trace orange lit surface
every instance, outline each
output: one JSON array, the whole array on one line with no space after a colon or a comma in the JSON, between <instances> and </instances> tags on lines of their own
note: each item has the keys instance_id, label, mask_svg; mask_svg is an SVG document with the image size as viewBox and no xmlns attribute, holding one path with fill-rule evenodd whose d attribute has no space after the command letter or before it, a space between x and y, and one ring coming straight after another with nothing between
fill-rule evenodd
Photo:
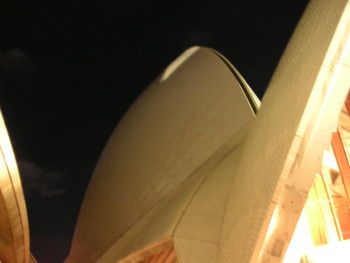
<instances>
[{"instance_id":1,"label":"orange lit surface","mask_svg":"<svg viewBox=\"0 0 350 263\"><path fill-rule=\"evenodd\" d=\"M336 178L338 182L337 184L338 188L336 188L338 194L332 196L335 210L338 218L341 229L343 239L350 239L350 204L349 200L350 194L350 174L349 157L350 147L349 130L350 132L350 120L349 113L345 107L344 107L341 114L339 123L338 132L335 132L332 137L332 146L334 153L339 169L339 178Z\"/></svg>"},{"instance_id":2,"label":"orange lit surface","mask_svg":"<svg viewBox=\"0 0 350 263\"><path fill-rule=\"evenodd\" d=\"M163 251L148 258L142 261L141 263L176 263L180 262L177 259L175 250L173 247L163 250Z\"/></svg>"},{"instance_id":3,"label":"orange lit surface","mask_svg":"<svg viewBox=\"0 0 350 263\"><path fill-rule=\"evenodd\" d=\"M330 149L324 153L323 164L322 170L316 175L303 210L284 260L284 263L313 263L334 262L338 263L343 262L349 262L349 258L348 253L350 249L350 203L349 199L350 193L350 116L348 110L350 107L350 98L348 97L339 119L338 130L333 133L331 145Z\"/></svg>"}]
</instances>

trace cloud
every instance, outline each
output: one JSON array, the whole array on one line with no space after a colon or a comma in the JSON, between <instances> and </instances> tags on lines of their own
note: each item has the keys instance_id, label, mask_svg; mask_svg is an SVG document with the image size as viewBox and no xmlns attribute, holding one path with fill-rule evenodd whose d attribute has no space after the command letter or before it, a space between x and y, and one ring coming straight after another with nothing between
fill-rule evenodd
<instances>
[{"instance_id":1,"label":"cloud","mask_svg":"<svg viewBox=\"0 0 350 263\"><path fill-rule=\"evenodd\" d=\"M34 69L34 65L28 55L24 52L17 48L15 48L8 51L2 52L0 52L0 68L3 70L15 72L22 72L31 71Z\"/></svg>"},{"instance_id":2,"label":"cloud","mask_svg":"<svg viewBox=\"0 0 350 263\"><path fill-rule=\"evenodd\" d=\"M0 81L9 77L13 83L13 81L18 83L27 90L30 89L33 78L35 72L35 68L31 58L27 54L21 50L17 48L13 48L13 49L2 52L0 52L0 77L1 77Z\"/></svg>"},{"instance_id":3,"label":"cloud","mask_svg":"<svg viewBox=\"0 0 350 263\"><path fill-rule=\"evenodd\" d=\"M43 197L50 197L60 195L65 193L64 182L64 178L65 178L64 174L54 171L47 170L40 167L32 162L24 160L18 161L18 166L20 171L22 182L25 193L30 195L36 193Z\"/></svg>"}]
</instances>

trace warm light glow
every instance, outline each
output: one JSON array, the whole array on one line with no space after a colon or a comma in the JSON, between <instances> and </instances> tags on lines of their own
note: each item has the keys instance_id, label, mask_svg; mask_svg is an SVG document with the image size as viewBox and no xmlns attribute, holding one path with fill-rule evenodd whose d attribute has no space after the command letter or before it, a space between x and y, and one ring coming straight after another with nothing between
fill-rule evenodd
<instances>
[{"instance_id":1,"label":"warm light glow","mask_svg":"<svg viewBox=\"0 0 350 263\"><path fill-rule=\"evenodd\" d=\"M29 254L29 233L26 209L22 190L22 186L19 175L15 158L9 138L4 120L0 110L0 211L0 223L2 232L0 236L0 256L3 261L10 262L28 262Z\"/></svg>"},{"instance_id":2,"label":"warm light glow","mask_svg":"<svg viewBox=\"0 0 350 263\"><path fill-rule=\"evenodd\" d=\"M347 263L349 262L350 240L345 240L347 241L343 241L323 246L318 247L311 250L307 253L307 261L305 262L312 263L332 263L330 262L339 263Z\"/></svg>"},{"instance_id":3,"label":"warm light glow","mask_svg":"<svg viewBox=\"0 0 350 263\"><path fill-rule=\"evenodd\" d=\"M312 237L307 219L307 215L303 212L300 217L293 236L284 258L283 263L298 263L300 262L300 258L306 254L310 249L314 248Z\"/></svg>"},{"instance_id":4,"label":"warm light glow","mask_svg":"<svg viewBox=\"0 0 350 263\"><path fill-rule=\"evenodd\" d=\"M323 245L339 241L339 239L336 222L332 212L330 202L328 198L326 185L325 184L322 175L316 173L314 183L311 188L302 213L300 217L284 259L283 263L299 263L301 258L305 256L309 250L321 245Z\"/></svg>"},{"instance_id":5,"label":"warm light glow","mask_svg":"<svg viewBox=\"0 0 350 263\"><path fill-rule=\"evenodd\" d=\"M334 154L329 152L330 151L324 151L323 160L323 165L327 167L336 171L340 171L339 170Z\"/></svg>"},{"instance_id":6,"label":"warm light glow","mask_svg":"<svg viewBox=\"0 0 350 263\"><path fill-rule=\"evenodd\" d=\"M266 234L266 240L268 240L276 227L278 223L279 222L278 217L279 208L277 206L274 211L268 228Z\"/></svg>"},{"instance_id":7,"label":"warm light glow","mask_svg":"<svg viewBox=\"0 0 350 263\"><path fill-rule=\"evenodd\" d=\"M336 158L334 148L340 152L339 147L344 150L349 147L350 138L348 134L350 130L349 113L343 109L339 121L337 132L344 135L341 137L334 137L330 148L323 153L322 170L314 176L314 182L309 192L308 197L284 259L283 263L324 263L337 262L335 263L349 262L350 240L341 241L348 237L348 222L350 221L349 202L345 189L344 181L342 177L347 176L347 170L342 169L339 163L338 157ZM334 138L341 138L335 145Z\"/></svg>"}]
</instances>

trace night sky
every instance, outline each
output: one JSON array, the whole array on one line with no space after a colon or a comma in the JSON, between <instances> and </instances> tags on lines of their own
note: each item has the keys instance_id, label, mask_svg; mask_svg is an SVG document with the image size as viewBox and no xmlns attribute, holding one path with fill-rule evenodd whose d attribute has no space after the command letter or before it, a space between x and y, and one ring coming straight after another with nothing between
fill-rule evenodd
<instances>
[{"instance_id":1,"label":"night sky","mask_svg":"<svg viewBox=\"0 0 350 263\"><path fill-rule=\"evenodd\" d=\"M151 1L124 1L122 5L117 1L52 1L3 1L0 5L0 103L9 131L21 173L29 217L31 234L31 250L40 263L60 263L67 255L82 199L91 174L106 141L121 117L133 101L162 70L185 49L193 45L209 46L219 51L232 62L257 94L261 98L282 53L308 1L213 1L163 2L159 5Z\"/></svg>"}]
</instances>

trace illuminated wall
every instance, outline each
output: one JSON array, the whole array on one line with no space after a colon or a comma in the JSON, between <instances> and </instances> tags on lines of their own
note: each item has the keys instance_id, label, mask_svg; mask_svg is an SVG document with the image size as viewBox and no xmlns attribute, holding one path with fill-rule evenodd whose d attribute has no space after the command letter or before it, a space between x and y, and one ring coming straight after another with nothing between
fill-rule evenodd
<instances>
[{"instance_id":1,"label":"illuminated wall","mask_svg":"<svg viewBox=\"0 0 350 263\"><path fill-rule=\"evenodd\" d=\"M325 251L335 257L344 254L350 249L349 242L342 243L350 238L350 202L349 195L350 191L349 184L350 176L349 155L348 153L350 145L349 137L350 125L350 117L348 108L346 102L340 114L337 130L333 133L331 143L328 150L324 152L322 169L315 177L306 202L285 258L284 263L298 263L301 257L306 262L312 262L316 263L321 262L317 255L324 257L326 252L320 252ZM348 101L350 97L345 100Z\"/></svg>"}]
</instances>

